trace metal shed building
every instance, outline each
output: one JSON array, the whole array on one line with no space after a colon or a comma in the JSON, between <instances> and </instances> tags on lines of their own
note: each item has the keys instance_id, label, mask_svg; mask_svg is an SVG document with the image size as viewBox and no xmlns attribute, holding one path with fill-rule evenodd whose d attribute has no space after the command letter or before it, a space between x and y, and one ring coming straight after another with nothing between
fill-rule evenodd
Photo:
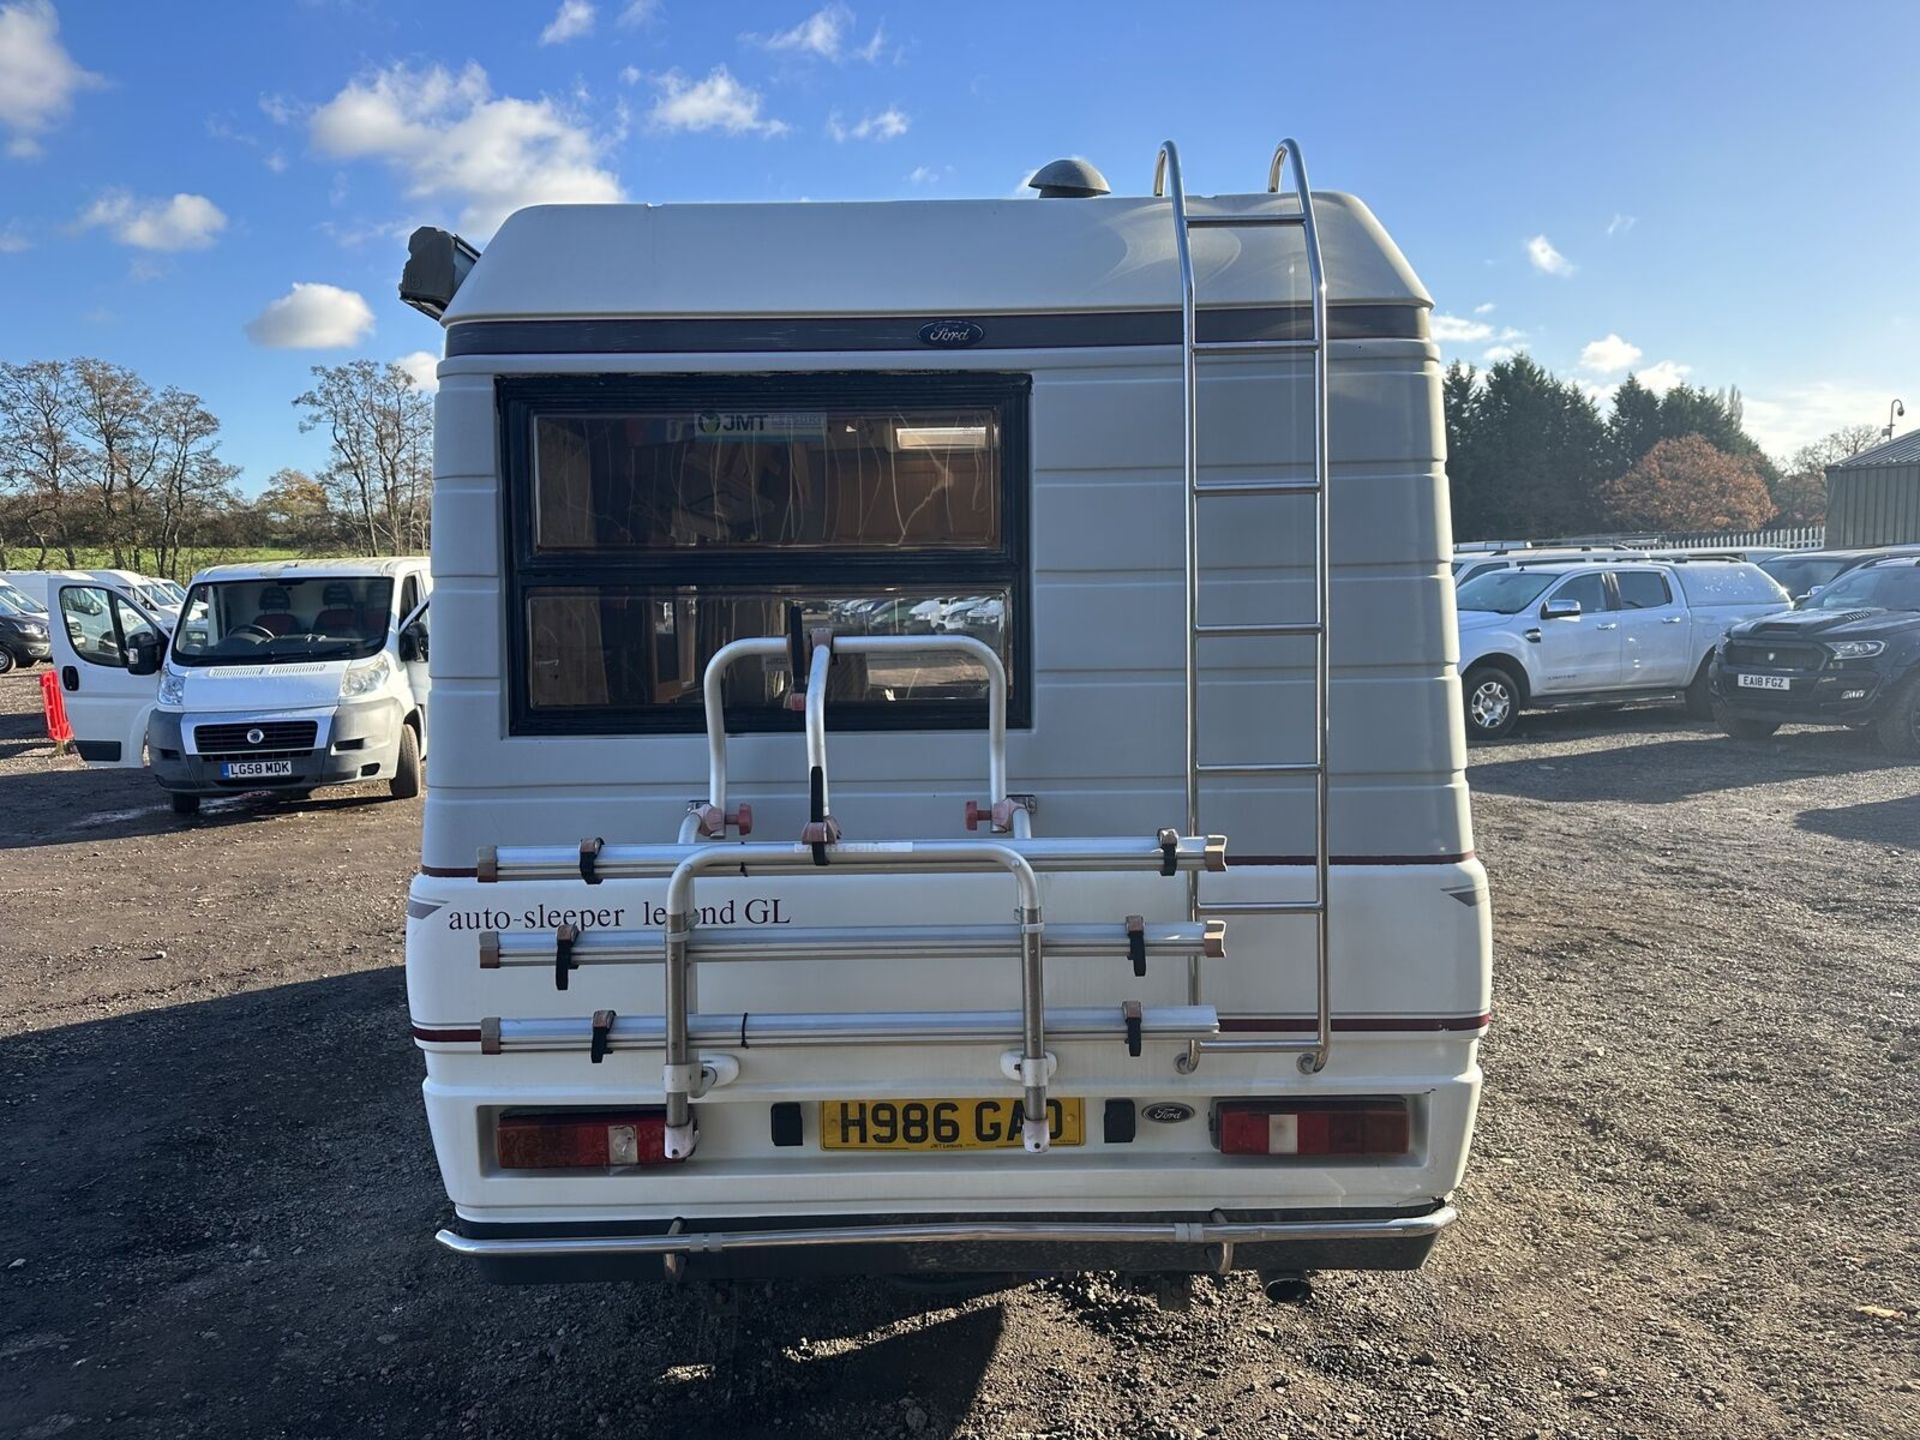
<instances>
[{"instance_id":1,"label":"metal shed building","mask_svg":"<svg viewBox=\"0 0 1920 1440\"><path fill-rule=\"evenodd\" d=\"M1920 430L1915 430L1827 467L1827 545L1837 548L1920 542Z\"/></svg>"}]
</instances>

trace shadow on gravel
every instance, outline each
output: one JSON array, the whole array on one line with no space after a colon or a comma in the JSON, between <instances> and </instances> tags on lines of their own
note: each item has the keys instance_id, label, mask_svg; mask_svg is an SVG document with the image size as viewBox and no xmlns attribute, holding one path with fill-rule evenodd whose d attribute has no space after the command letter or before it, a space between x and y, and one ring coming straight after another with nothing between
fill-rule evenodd
<instances>
[{"instance_id":1,"label":"shadow on gravel","mask_svg":"<svg viewBox=\"0 0 1920 1440\"><path fill-rule=\"evenodd\" d=\"M355 809L388 801L385 785L327 790L301 800L264 790L206 797L197 817L175 816L168 796L145 769L89 769L68 765L0 776L0 849L100 842L167 833L184 833L250 823L264 814ZM0 745L0 759L8 758L5 745Z\"/></svg>"},{"instance_id":2,"label":"shadow on gravel","mask_svg":"<svg viewBox=\"0 0 1920 1440\"><path fill-rule=\"evenodd\" d=\"M1840 808L1808 810L1800 814L1795 821L1796 828L1837 838L1862 841L1920 851L1920 793L1910 796ZM1920 769L1916 769L1916 781L1920 783Z\"/></svg>"},{"instance_id":3,"label":"shadow on gravel","mask_svg":"<svg viewBox=\"0 0 1920 1440\"><path fill-rule=\"evenodd\" d=\"M1499 746L1475 748L1470 755L1469 782L1475 790L1550 802L1579 803L1601 801L1660 804L1683 801L1699 795L1791 779L1909 767L1913 763L1882 754L1870 735L1844 730L1792 731L1765 741L1738 741L1703 729L1693 736L1593 751L1570 751L1502 761ZM1536 732L1526 737L1535 741L1545 738Z\"/></svg>"},{"instance_id":4,"label":"shadow on gravel","mask_svg":"<svg viewBox=\"0 0 1920 1440\"><path fill-rule=\"evenodd\" d=\"M448 1212L418 1097L423 1062L409 1042L402 972L389 967L0 1039L0 1434L385 1435L738 1437L827 1412L847 1422L839 1434L947 1437L964 1419L990 1371L1003 1320L998 1305L901 1292L862 1279L716 1290L643 1286L489 1287L430 1240ZM867 1340L872 1331L924 1314L928 1321L903 1333Z\"/></svg>"}]
</instances>

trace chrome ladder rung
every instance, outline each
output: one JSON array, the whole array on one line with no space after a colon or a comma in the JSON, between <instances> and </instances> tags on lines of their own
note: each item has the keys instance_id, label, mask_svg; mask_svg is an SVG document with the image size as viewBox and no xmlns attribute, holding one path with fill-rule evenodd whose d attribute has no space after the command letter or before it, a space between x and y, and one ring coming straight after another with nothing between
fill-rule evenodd
<instances>
[{"instance_id":1,"label":"chrome ladder rung","mask_svg":"<svg viewBox=\"0 0 1920 1440\"><path fill-rule=\"evenodd\" d=\"M1275 763L1202 763L1195 767L1199 775L1241 776L1308 774L1317 774L1321 768L1316 762L1279 762Z\"/></svg>"},{"instance_id":2,"label":"chrome ladder rung","mask_svg":"<svg viewBox=\"0 0 1920 1440\"><path fill-rule=\"evenodd\" d=\"M1194 627L1194 635L1205 638L1262 637L1286 636L1301 637L1317 636L1322 628L1318 622L1250 622L1248 623L1204 624Z\"/></svg>"},{"instance_id":3,"label":"chrome ladder rung","mask_svg":"<svg viewBox=\"0 0 1920 1440\"><path fill-rule=\"evenodd\" d=\"M1197 354L1249 354L1275 351L1310 352L1320 348L1318 339L1305 338L1196 341L1191 348Z\"/></svg>"},{"instance_id":4,"label":"chrome ladder rung","mask_svg":"<svg viewBox=\"0 0 1920 1440\"><path fill-rule=\"evenodd\" d=\"M1304 226L1305 214L1273 213L1249 214L1191 215L1186 218L1189 229L1208 228L1235 228L1249 226Z\"/></svg>"},{"instance_id":5,"label":"chrome ladder rung","mask_svg":"<svg viewBox=\"0 0 1920 1440\"><path fill-rule=\"evenodd\" d=\"M1256 496L1296 494L1317 495L1321 488L1317 481L1277 480L1239 480L1217 481L1194 485L1193 492L1197 497L1220 496Z\"/></svg>"}]
</instances>

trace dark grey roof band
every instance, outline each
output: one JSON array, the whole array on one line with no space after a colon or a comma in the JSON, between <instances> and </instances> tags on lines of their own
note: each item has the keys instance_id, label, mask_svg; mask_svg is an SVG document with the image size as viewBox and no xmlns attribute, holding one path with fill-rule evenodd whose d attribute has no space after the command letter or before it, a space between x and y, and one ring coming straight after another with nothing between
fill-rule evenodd
<instances>
[{"instance_id":1,"label":"dark grey roof band","mask_svg":"<svg viewBox=\"0 0 1920 1440\"><path fill-rule=\"evenodd\" d=\"M1179 312L1153 311L1037 313L974 316L706 319L566 319L457 322L448 328L446 356L614 353L631 354L867 351L941 353L944 347L924 342L921 332L942 320L968 322L981 333L966 350L997 350L1179 344ZM1202 342L1308 338L1309 308L1302 306L1205 310L1197 318ZM1333 306L1328 317L1332 339L1427 339L1427 309L1412 305Z\"/></svg>"}]
</instances>

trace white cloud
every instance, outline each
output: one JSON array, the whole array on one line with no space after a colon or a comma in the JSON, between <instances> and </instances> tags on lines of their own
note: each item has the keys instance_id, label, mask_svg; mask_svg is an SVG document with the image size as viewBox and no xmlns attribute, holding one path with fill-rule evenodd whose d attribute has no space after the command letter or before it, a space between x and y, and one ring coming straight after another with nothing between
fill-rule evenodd
<instances>
[{"instance_id":1,"label":"white cloud","mask_svg":"<svg viewBox=\"0 0 1920 1440\"><path fill-rule=\"evenodd\" d=\"M692 81L676 69L654 79L660 95L646 119L654 130L699 132L717 129L729 134L756 134L769 138L786 133L790 127L782 120L761 117L762 96L733 78L725 65L716 66L703 81Z\"/></svg>"},{"instance_id":2,"label":"white cloud","mask_svg":"<svg viewBox=\"0 0 1920 1440\"><path fill-rule=\"evenodd\" d=\"M1693 367L1668 360L1664 360L1636 373L1639 381L1643 386L1657 395L1663 395L1684 381Z\"/></svg>"},{"instance_id":3,"label":"white cloud","mask_svg":"<svg viewBox=\"0 0 1920 1440\"><path fill-rule=\"evenodd\" d=\"M595 27L596 9L588 0L562 0L558 10L549 24L541 31L540 44L544 46L564 43L590 34Z\"/></svg>"},{"instance_id":4,"label":"white cloud","mask_svg":"<svg viewBox=\"0 0 1920 1440\"><path fill-rule=\"evenodd\" d=\"M1485 363L1494 364L1514 357L1524 352L1525 345L1497 344L1486 348L1481 357Z\"/></svg>"},{"instance_id":5,"label":"white cloud","mask_svg":"<svg viewBox=\"0 0 1920 1440\"><path fill-rule=\"evenodd\" d=\"M1744 427L1769 453L1782 458L1846 425L1871 424L1880 428L1888 422L1890 401L1901 391L1886 386L1834 381L1819 381L1743 395Z\"/></svg>"},{"instance_id":6,"label":"white cloud","mask_svg":"<svg viewBox=\"0 0 1920 1440\"><path fill-rule=\"evenodd\" d=\"M353 347L374 328L374 317L365 299L359 293L326 284L295 282L288 294L269 303L264 310L244 327L253 343L272 348L316 349Z\"/></svg>"},{"instance_id":7,"label":"white cloud","mask_svg":"<svg viewBox=\"0 0 1920 1440\"><path fill-rule=\"evenodd\" d=\"M788 30L766 35L748 34L742 38L769 51L809 55L835 62L850 58L876 64L885 48L886 38L883 26L878 25L866 44L849 48L849 40L856 16L848 6L837 1L822 8Z\"/></svg>"},{"instance_id":8,"label":"white cloud","mask_svg":"<svg viewBox=\"0 0 1920 1440\"><path fill-rule=\"evenodd\" d=\"M12 221L0 227L0 254L14 254L21 253L31 248L31 241L18 221Z\"/></svg>"},{"instance_id":9,"label":"white cloud","mask_svg":"<svg viewBox=\"0 0 1920 1440\"><path fill-rule=\"evenodd\" d=\"M1474 307L1473 313L1477 315L1484 315L1492 313L1496 307L1493 302L1486 302Z\"/></svg>"},{"instance_id":10,"label":"white cloud","mask_svg":"<svg viewBox=\"0 0 1920 1440\"><path fill-rule=\"evenodd\" d=\"M617 23L624 27L635 27L649 23L658 13L658 0L629 0L618 18Z\"/></svg>"},{"instance_id":11,"label":"white cloud","mask_svg":"<svg viewBox=\"0 0 1920 1440\"><path fill-rule=\"evenodd\" d=\"M310 128L315 147L333 157L383 159L404 176L408 195L418 200L445 200L459 206L458 225L469 235L484 239L515 209L540 203L611 203L625 198L617 176L601 163L609 142L547 99L531 100L493 96L485 70L473 63L457 74L438 66L417 70L398 64L352 82L312 114Z\"/></svg>"},{"instance_id":12,"label":"white cloud","mask_svg":"<svg viewBox=\"0 0 1920 1440\"><path fill-rule=\"evenodd\" d=\"M953 165L931 166L918 164L905 178L908 182L915 185L932 185L953 174Z\"/></svg>"},{"instance_id":13,"label":"white cloud","mask_svg":"<svg viewBox=\"0 0 1920 1440\"><path fill-rule=\"evenodd\" d=\"M16 158L32 158L42 153L41 136L68 116L77 92L105 85L103 78L80 67L58 39L59 19L49 0L22 0L18 3L0 5L0 123L10 134L6 153Z\"/></svg>"},{"instance_id":14,"label":"white cloud","mask_svg":"<svg viewBox=\"0 0 1920 1440\"><path fill-rule=\"evenodd\" d=\"M440 357L432 352L420 350L399 357L393 362L402 368L418 387L429 394L437 393L439 383L436 372Z\"/></svg>"},{"instance_id":15,"label":"white cloud","mask_svg":"<svg viewBox=\"0 0 1920 1440\"><path fill-rule=\"evenodd\" d=\"M836 111L830 114L827 124L828 132L836 142L843 142L849 139L883 141L891 140L907 133L910 123L909 117L896 107L890 106L882 112L864 114L859 121L847 126Z\"/></svg>"},{"instance_id":16,"label":"white cloud","mask_svg":"<svg viewBox=\"0 0 1920 1440\"><path fill-rule=\"evenodd\" d=\"M139 249L166 252L208 248L227 224L227 217L211 200L201 195L178 193L167 199L138 199L122 189L103 193L82 215L79 223L84 227L105 226L120 243Z\"/></svg>"},{"instance_id":17,"label":"white cloud","mask_svg":"<svg viewBox=\"0 0 1920 1440\"><path fill-rule=\"evenodd\" d=\"M263 159L263 163L269 171L275 174L284 173L288 167L288 162L283 152L276 150L268 153Z\"/></svg>"},{"instance_id":18,"label":"white cloud","mask_svg":"<svg viewBox=\"0 0 1920 1440\"><path fill-rule=\"evenodd\" d=\"M1431 318L1431 329L1434 340L1442 344L1466 344L1490 339L1493 334L1492 326L1484 322L1468 320L1450 315L1436 313Z\"/></svg>"},{"instance_id":19,"label":"white cloud","mask_svg":"<svg viewBox=\"0 0 1920 1440\"><path fill-rule=\"evenodd\" d=\"M852 11L846 5L837 3L826 6L790 29L766 36L747 37L767 50L809 53L831 60L840 58L844 37L854 18Z\"/></svg>"},{"instance_id":20,"label":"white cloud","mask_svg":"<svg viewBox=\"0 0 1920 1440\"><path fill-rule=\"evenodd\" d=\"M637 66L630 64L623 67L619 73L619 78L622 84L630 86L637 84L643 77L643 73Z\"/></svg>"},{"instance_id":21,"label":"white cloud","mask_svg":"<svg viewBox=\"0 0 1920 1440\"><path fill-rule=\"evenodd\" d=\"M1602 375L1611 374L1631 369L1642 358L1643 350L1611 332L1602 339L1590 342L1582 350L1578 362L1581 368Z\"/></svg>"},{"instance_id":22,"label":"white cloud","mask_svg":"<svg viewBox=\"0 0 1920 1440\"><path fill-rule=\"evenodd\" d=\"M1616 212L1607 224L1605 231L1606 236L1610 238L1619 233L1625 233L1631 230L1637 223L1637 217Z\"/></svg>"},{"instance_id":23,"label":"white cloud","mask_svg":"<svg viewBox=\"0 0 1920 1440\"><path fill-rule=\"evenodd\" d=\"M283 126L291 123L299 115L299 108L294 102L283 96L275 94L262 94L258 99L258 104L261 111L274 124Z\"/></svg>"},{"instance_id":24,"label":"white cloud","mask_svg":"<svg viewBox=\"0 0 1920 1440\"><path fill-rule=\"evenodd\" d=\"M1573 273L1576 267L1555 248L1544 233L1533 237L1526 242L1526 248L1531 263L1537 270L1552 275L1565 276Z\"/></svg>"}]
</instances>

